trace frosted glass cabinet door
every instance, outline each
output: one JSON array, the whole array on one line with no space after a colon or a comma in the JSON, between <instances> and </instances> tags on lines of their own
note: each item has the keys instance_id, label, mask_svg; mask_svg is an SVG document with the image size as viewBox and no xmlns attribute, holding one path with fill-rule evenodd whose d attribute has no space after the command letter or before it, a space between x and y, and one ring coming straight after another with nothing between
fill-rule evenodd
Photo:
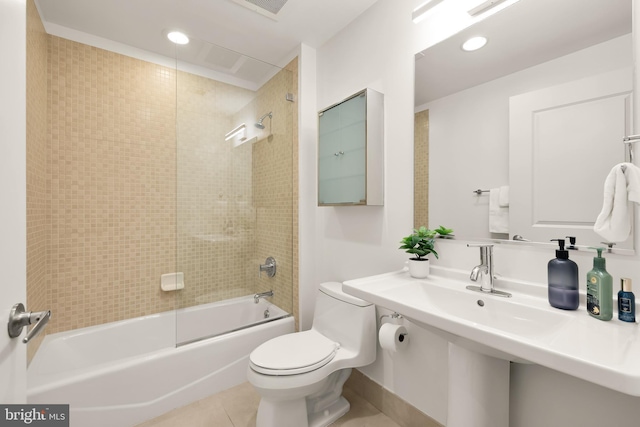
<instances>
[{"instance_id":1,"label":"frosted glass cabinet door","mask_svg":"<svg viewBox=\"0 0 640 427\"><path fill-rule=\"evenodd\" d=\"M319 113L318 184L318 205L382 205L382 160L383 112L382 94L366 89Z\"/></svg>"}]
</instances>

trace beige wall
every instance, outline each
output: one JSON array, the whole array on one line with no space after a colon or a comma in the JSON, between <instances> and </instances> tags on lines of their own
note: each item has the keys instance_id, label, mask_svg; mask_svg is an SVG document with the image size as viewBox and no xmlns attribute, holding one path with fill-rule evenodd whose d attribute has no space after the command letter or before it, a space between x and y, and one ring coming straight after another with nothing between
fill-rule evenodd
<instances>
[{"instance_id":1,"label":"beige wall","mask_svg":"<svg viewBox=\"0 0 640 427\"><path fill-rule=\"evenodd\" d=\"M299 170L299 109L297 103L297 97L299 93L299 61L296 57L284 68L290 71L291 81L291 93L294 95L295 99L291 109L291 120L287 121L291 124L291 130L292 148L291 153L292 157L291 162L292 190L292 218L291 225L292 229L291 236L292 242L291 246L292 254L292 261L291 286L292 292L291 299L292 309L288 311L293 314L296 320L296 330L300 330L299 301L299 193L299 187L300 183Z\"/></svg>"},{"instance_id":2,"label":"beige wall","mask_svg":"<svg viewBox=\"0 0 640 427\"><path fill-rule=\"evenodd\" d=\"M277 263L277 275L270 279L263 273L257 282L257 291L274 290L273 302L293 314L292 281L294 266L293 248L294 228L294 207L298 202L293 197L293 187L297 185L297 175L294 177L294 167L297 163L290 141L294 139L293 126L293 115L297 110L296 105L286 100L285 96L287 92L292 92L293 81L298 79L291 71L297 68L297 60L293 62L258 91L257 104L258 118L269 111L273 111L272 128L272 135L260 140L253 145L252 169L253 173L253 203L256 209L256 228L257 245L254 259L257 265L264 263L267 256L273 256ZM257 270L252 270L247 279L250 283L257 274ZM269 119L265 119L264 123L267 131Z\"/></svg>"},{"instance_id":3,"label":"beige wall","mask_svg":"<svg viewBox=\"0 0 640 427\"><path fill-rule=\"evenodd\" d=\"M29 121L28 302L30 310L52 309L53 315L46 332L51 333L170 310L179 305L184 306L275 289L276 303L288 311L293 311L292 279L297 266L293 253L295 200L293 195L297 180L294 157L298 138L291 121L296 119L298 109L284 98L286 93L295 91L297 60L255 92L45 34L36 11L30 1L29 70ZM231 129L233 113L250 104L259 111L274 109L273 137L236 148L224 141L224 134ZM176 295L159 291L160 274L184 271L186 289ZM278 275L273 279L257 279L259 263L270 254L278 260Z\"/></svg>"},{"instance_id":4,"label":"beige wall","mask_svg":"<svg viewBox=\"0 0 640 427\"><path fill-rule=\"evenodd\" d=\"M47 61L48 37L41 22L33 0L28 0L27 5L27 161L28 166L27 171L27 283L27 310L44 310L47 306L48 281L47 272L47 261L49 210L49 201L47 189ZM29 360L43 338L38 336L28 347Z\"/></svg>"},{"instance_id":5,"label":"beige wall","mask_svg":"<svg viewBox=\"0 0 640 427\"><path fill-rule=\"evenodd\" d=\"M49 137L47 174L51 203L49 259L50 293L47 299L53 312L49 333L72 329L164 311L174 308L174 295L159 293L160 274L176 271L176 214L175 71L167 68L60 38L51 36L49 46Z\"/></svg>"},{"instance_id":6,"label":"beige wall","mask_svg":"<svg viewBox=\"0 0 640 427\"><path fill-rule=\"evenodd\" d=\"M430 228L437 228L438 225L430 225L428 221L428 198L429 176L428 172L429 158L429 111L425 110L414 114L414 216L414 229L423 226Z\"/></svg>"}]
</instances>

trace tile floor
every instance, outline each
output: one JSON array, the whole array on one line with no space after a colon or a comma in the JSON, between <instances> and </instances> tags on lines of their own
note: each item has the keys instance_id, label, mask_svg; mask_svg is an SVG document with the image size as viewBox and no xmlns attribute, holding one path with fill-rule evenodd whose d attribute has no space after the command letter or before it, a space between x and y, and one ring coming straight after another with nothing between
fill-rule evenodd
<instances>
[{"instance_id":1,"label":"tile floor","mask_svg":"<svg viewBox=\"0 0 640 427\"><path fill-rule=\"evenodd\" d=\"M152 420L140 424L136 427L255 427L259 396L248 382L238 386L172 411ZM349 389L345 387L344 395L351 405L350 411L331 426L337 427L401 427L378 410L372 405Z\"/></svg>"}]
</instances>

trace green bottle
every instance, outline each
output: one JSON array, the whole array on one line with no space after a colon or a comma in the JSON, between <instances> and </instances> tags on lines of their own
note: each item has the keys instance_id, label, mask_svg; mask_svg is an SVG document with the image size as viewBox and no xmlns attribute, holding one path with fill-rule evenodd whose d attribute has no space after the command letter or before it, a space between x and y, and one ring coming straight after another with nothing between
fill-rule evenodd
<instances>
[{"instance_id":1,"label":"green bottle","mask_svg":"<svg viewBox=\"0 0 640 427\"><path fill-rule=\"evenodd\" d=\"M598 251L598 256L594 258L593 267L587 274L587 310L590 315L600 320L607 321L612 319L613 311L612 276L606 270L606 259L602 257L602 252L604 248L590 248Z\"/></svg>"}]
</instances>

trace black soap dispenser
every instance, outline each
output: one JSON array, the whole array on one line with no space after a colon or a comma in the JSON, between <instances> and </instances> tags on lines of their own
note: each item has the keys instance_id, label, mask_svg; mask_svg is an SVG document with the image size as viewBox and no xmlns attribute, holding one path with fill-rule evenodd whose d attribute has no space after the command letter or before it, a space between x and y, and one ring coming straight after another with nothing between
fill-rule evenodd
<instances>
[{"instance_id":1,"label":"black soap dispenser","mask_svg":"<svg viewBox=\"0 0 640 427\"><path fill-rule=\"evenodd\" d=\"M576 263L569 259L569 252L564 248L565 244L565 239L552 239L552 241L557 241L559 245L559 250L556 250L556 258L549 261L548 266L548 298L550 305L556 308L567 310L576 310L579 305L579 280L578 267Z\"/></svg>"}]
</instances>

